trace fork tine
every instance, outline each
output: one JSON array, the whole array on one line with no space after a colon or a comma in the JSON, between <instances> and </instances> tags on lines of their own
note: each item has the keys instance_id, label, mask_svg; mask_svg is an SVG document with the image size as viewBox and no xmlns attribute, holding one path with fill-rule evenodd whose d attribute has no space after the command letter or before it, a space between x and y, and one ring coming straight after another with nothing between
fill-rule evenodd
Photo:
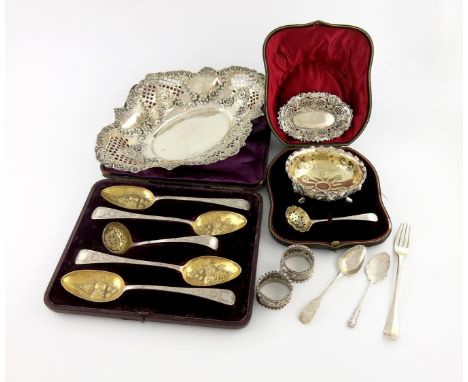
<instances>
[{"instance_id":1,"label":"fork tine","mask_svg":"<svg viewBox=\"0 0 468 382\"><path fill-rule=\"evenodd\" d=\"M399 243L402 235L403 229L404 224L400 224L400 225L395 238L394 241L394 247L400 246L399 245Z\"/></svg>"},{"instance_id":2,"label":"fork tine","mask_svg":"<svg viewBox=\"0 0 468 382\"><path fill-rule=\"evenodd\" d=\"M405 247L405 242L406 236L408 229L408 224L406 223L404 223L404 229L401 239L400 243L400 247Z\"/></svg>"},{"instance_id":3,"label":"fork tine","mask_svg":"<svg viewBox=\"0 0 468 382\"><path fill-rule=\"evenodd\" d=\"M401 232L398 245L400 247L402 246L404 239L405 232L406 228L406 224L405 223L401 223Z\"/></svg>"},{"instance_id":4,"label":"fork tine","mask_svg":"<svg viewBox=\"0 0 468 382\"><path fill-rule=\"evenodd\" d=\"M404 247L409 248L410 240L410 228L411 228L409 224L407 224L407 229L405 235Z\"/></svg>"}]
</instances>

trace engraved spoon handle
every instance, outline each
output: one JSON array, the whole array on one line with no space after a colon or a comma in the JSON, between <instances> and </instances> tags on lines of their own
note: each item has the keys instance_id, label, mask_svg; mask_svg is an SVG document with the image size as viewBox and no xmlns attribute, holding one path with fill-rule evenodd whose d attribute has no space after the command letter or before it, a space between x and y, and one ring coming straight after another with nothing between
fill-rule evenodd
<instances>
[{"instance_id":1,"label":"engraved spoon handle","mask_svg":"<svg viewBox=\"0 0 468 382\"><path fill-rule=\"evenodd\" d=\"M75 264L85 264L108 263L118 263L125 264L142 265L158 267L162 267L172 269L181 272L183 267L177 265L158 262L151 261L139 260L117 256L107 254L96 251L90 250L84 250L80 250L75 260Z\"/></svg>"},{"instance_id":2,"label":"engraved spoon handle","mask_svg":"<svg viewBox=\"0 0 468 382\"><path fill-rule=\"evenodd\" d=\"M138 219L160 221L165 221L183 223L187 224L192 225L192 221L173 217L169 217L150 215L140 214L131 212L123 211L111 208L103 207L97 207L92 214L92 220L107 219Z\"/></svg>"},{"instance_id":3,"label":"engraved spoon handle","mask_svg":"<svg viewBox=\"0 0 468 382\"><path fill-rule=\"evenodd\" d=\"M299 319L302 323L307 324L311 322L317 311L320 306L321 299L326 293L336 282L338 280L343 276L343 272L339 272L332 281L319 296L309 302L301 311L299 315Z\"/></svg>"},{"instance_id":4,"label":"engraved spoon handle","mask_svg":"<svg viewBox=\"0 0 468 382\"><path fill-rule=\"evenodd\" d=\"M138 289L149 290L162 291L185 294L195 296L213 301L227 305L234 305L236 299L234 294L231 290L214 288L196 288L174 287L167 286L149 285L129 285L125 287L125 291Z\"/></svg>"},{"instance_id":5,"label":"engraved spoon handle","mask_svg":"<svg viewBox=\"0 0 468 382\"><path fill-rule=\"evenodd\" d=\"M374 213L364 213L366 214L350 215L351 216L333 218L332 220L355 220L366 221L377 222L378 220L378 216Z\"/></svg>"},{"instance_id":6,"label":"engraved spoon handle","mask_svg":"<svg viewBox=\"0 0 468 382\"><path fill-rule=\"evenodd\" d=\"M216 237L207 235L203 235L199 236L190 236L174 238L163 239L144 241L133 243L132 246L141 246L154 244L169 243L190 243L202 245L210 248L216 250L219 244L219 240Z\"/></svg>"},{"instance_id":7,"label":"engraved spoon handle","mask_svg":"<svg viewBox=\"0 0 468 382\"><path fill-rule=\"evenodd\" d=\"M186 201L203 202L215 204L235 208L245 210L249 210L251 204L247 200L238 198L209 198L193 197L171 196L157 196L154 201L163 200L171 200Z\"/></svg>"},{"instance_id":8,"label":"engraved spoon handle","mask_svg":"<svg viewBox=\"0 0 468 382\"><path fill-rule=\"evenodd\" d=\"M331 219L332 221L347 220L352 220L378 222L378 217L376 214L372 213L366 213L364 214L353 215L341 217L336 217ZM313 220L313 223L326 222L330 221L327 219L321 219L317 220Z\"/></svg>"},{"instance_id":9,"label":"engraved spoon handle","mask_svg":"<svg viewBox=\"0 0 468 382\"><path fill-rule=\"evenodd\" d=\"M361 310L362 305L367 294L370 286L372 282L368 282L367 286L364 293L361 298L357 306L353 311L351 317L347 320L347 325L349 328L353 328L357 325L357 321Z\"/></svg>"}]
</instances>

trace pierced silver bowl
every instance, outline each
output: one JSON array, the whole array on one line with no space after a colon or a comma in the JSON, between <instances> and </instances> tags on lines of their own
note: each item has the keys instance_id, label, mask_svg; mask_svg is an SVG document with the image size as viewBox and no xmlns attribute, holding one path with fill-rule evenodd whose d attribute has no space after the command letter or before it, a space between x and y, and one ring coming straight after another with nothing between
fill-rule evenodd
<instances>
[{"instance_id":1,"label":"pierced silver bowl","mask_svg":"<svg viewBox=\"0 0 468 382\"><path fill-rule=\"evenodd\" d=\"M331 147L312 146L294 152L287 158L285 169L288 176L291 179L294 191L302 195L318 200L333 201L348 197L350 195L360 190L367 176L367 171L365 166L359 158L344 150Z\"/></svg>"},{"instance_id":2,"label":"pierced silver bowl","mask_svg":"<svg viewBox=\"0 0 468 382\"><path fill-rule=\"evenodd\" d=\"M307 93L301 93L291 98L285 105L280 108L278 118L280 128L287 134L292 137L303 141L316 142L328 140L341 136L350 126L353 118L353 110L337 96L329 93L319 92L309 92Z\"/></svg>"},{"instance_id":3,"label":"pierced silver bowl","mask_svg":"<svg viewBox=\"0 0 468 382\"><path fill-rule=\"evenodd\" d=\"M115 121L102 129L98 136L95 150L97 159L104 165L119 170L137 172L155 167L161 167L169 170L182 165L197 165L208 164L223 160L238 153L244 145L252 129L252 120L262 115L261 107L264 99L264 75L245 67L233 66L219 70L204 68L196 73L185 71L178 71L148 74L141 82L131 89L124 107L115 109Z\"/></svg>"}]
</instances>

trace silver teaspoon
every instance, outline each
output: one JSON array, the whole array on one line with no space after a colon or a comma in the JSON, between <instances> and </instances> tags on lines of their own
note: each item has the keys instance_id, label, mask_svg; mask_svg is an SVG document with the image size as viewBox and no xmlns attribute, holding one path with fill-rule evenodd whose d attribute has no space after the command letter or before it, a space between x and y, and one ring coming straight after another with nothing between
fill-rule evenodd
<instances>
[{"instance_id":1,"label":"silver teaspoon","mask_svg":"<svg viewBox=\"0 0 468 382\"><path fill-rule=\"evenodd\" d=\"M368 279L368 283L364 293L361 298L357 306L353 311L352 315L347 322L347 326L350 328L354 328L357 324L357 320L360 313L363 302L368 292L370 286L376 283L385 279L388 273L389 268L390 264L390 256L386 253L380 253L371 258L368 263L366 267L366 272Z\"/></svg>"},{"instance_id":2,"label":"silver teaspoon","mask_svg":"<svg viewBox=\"0 0 468 382\"><path fill-rule=\"evenodd\" d=\"M299 319L302 323L307 324L312 320L320 306L321 300L326 293L335 283L338 280L344 275L351 275L357 273L361 268L365 258L366 248L362 245L356 245L348 250L339 257L338 264L340 271L322 293L307 304L300 313Z\"/></svg>"}]
</instances>

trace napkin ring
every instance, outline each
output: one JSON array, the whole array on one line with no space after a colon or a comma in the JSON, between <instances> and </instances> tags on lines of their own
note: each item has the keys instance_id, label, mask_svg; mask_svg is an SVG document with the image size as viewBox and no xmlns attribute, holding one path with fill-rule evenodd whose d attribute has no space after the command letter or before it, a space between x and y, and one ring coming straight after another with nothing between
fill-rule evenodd
<instances>
[{"instance_id":1,"label":"napkin ring","mask_svg":"<svg viewBox=\"0 0 468 382\"><path fill-rule=\"evenodd\" d=\"M280 265L281 271L293 282L303 282L309 279L312 275L314 271L314 267L315 263L314 256L312 250L308 247L304 245L295 244L288 247L283 254L281 258ZM308 265L307 270L299 271L292 269L287 265L286 260L291 257L303 257L307 261Z\"/></svg>"},{"instance_id":2,"label":"napkin ring","mask_svg":"<svg viewBox=\"0 0 468 382\"><path fill-rule=\"evenodd\" d=\"M260 277L256 290L256 294L257 300L260 304L267 308L273 309L277 310L282 308L287 305L290 301L293 287L291 282L286 275L280 272L275 271L271 271L266 273ZM282 284L287 287L288 291L285 296L279 299L275 299L268 296L263 292L263 288L269 283L278 283Z\"/></svg>"}]
</instances>

